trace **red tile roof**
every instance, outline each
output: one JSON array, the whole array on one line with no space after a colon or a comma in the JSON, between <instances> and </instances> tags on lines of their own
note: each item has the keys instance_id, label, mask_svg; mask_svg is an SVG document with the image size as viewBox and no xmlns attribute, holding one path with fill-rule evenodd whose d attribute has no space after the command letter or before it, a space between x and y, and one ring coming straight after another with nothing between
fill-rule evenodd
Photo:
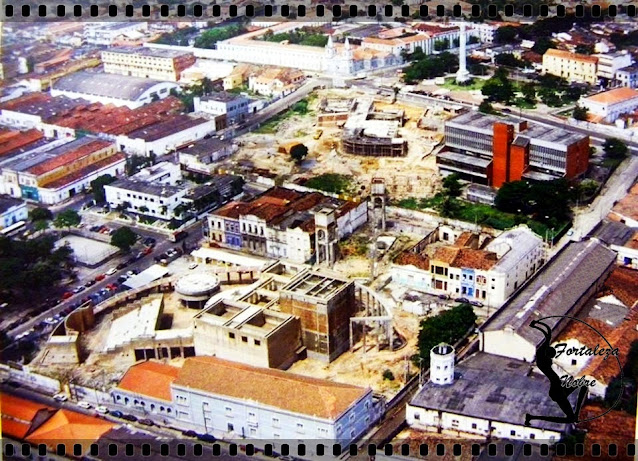
<instances>
[{"instance_id":1,"label":"red tile roof","mask_svg":"<svg viewBox=\"0 0 638 461\"><path fill-rule=\"evenodd\" d=\"M40 184L40 186L49 189L56 189L65 186L81 179L93 173L109 166L126 160L125 154L121 153L117 153L113 155L92 164L79 170L73 172L51 181Z\"/></svg>"},{"instance_id":2,"label":"red tile roof","mask_svg":"<svg viewBox=\"0 0 638 461\"><path fill-rule=\"evenodd\" d=\"M18 439L24 439L25 435L31 430L34 422L39 413L49 413L50 417L56 410L43 404L35 402L29 400L3 393L0 396L0 405L2 433L10 437Z\"/></svg>"},{"instance_id":3,"label":"red tile roof","mask_svg":"<svg viewBox=\"0 0 638 461\"><path fill-rule=\"evenodd\" d=\"M0 135L0 157L15 150L28 145L37 141L44 137L40 131L33 129L21 132L10 130L4 130Z\"/></svg>"},{"instance_id":4,"label":"red tile roof","mask_svg":"<svg viewBox=\"0 0 638 461\"><path fill-rule=\"evenodd\" d=\"M605 282L604 288L611 291L613 295L617 297L622 303L631 308L638 300L638 271L623 267L616 267L612 272Z\"/></svg>"},{"instance_id":5,"label":"red tile roof","mask_svg":"<svg viewBox=\"0 0 638 461\"><path fill-rule=\"evenodd\" d=\"M429 259L427 256L407 251L404 251L397 257L394 263L400 265L412 265L418 268L426 271L430 271L430 264Z\"/></svg>"},{"instance_id":6,"label":"red tile roof","mask_svg":"<svg viewBox=\"0 0 638 461\"><path fill-rule=\"evenodd\" d=\"M298 375L281 370L255 367L212 357L187 357L174 385L191 389L195 389L217 395L256 402L264 406L277 408L296 413L334 420L341 415L360 399L368 393L368 389L341 383Z\"/></svg>"},{"instance_id":7,"label":"red tile roof","mask_svg":"<svg viewBox=\"0 0 638 461\"><path fill-rule=\"evenodd\" d=\"M81 146L79 148L69 151L31 167L27 171L37 176L50 172L66 165L71 164L78 160L88 156L96 152L107 148L113 145L112 141L96 140Z\"/></svg>"},{"instance_id":8,"label":"red tile roof","mask_svg":"<svg viewBox=\"0 0 638 461\"><path fill-rule=\"evenodd\" d=\"M118 388L134 393L148 396L157 399L168 401L172 401L170 386L173 381L179 376L180 368L153 361L148 361L132 365L119 383Z\"/></svg>"}]
</instances>

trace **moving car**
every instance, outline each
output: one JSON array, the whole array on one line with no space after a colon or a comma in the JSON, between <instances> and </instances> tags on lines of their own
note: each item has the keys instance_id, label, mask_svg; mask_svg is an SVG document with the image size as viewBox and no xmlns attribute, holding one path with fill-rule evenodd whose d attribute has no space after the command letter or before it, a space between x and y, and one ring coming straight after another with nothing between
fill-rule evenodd
<instances>
[{"instance_id":1,"label":"moving car","mask_svg":"<svg viewBox=\"0 0 638 461\"><path fill-rule=\"evenodd\" d=\"M53 396L53 399L59 402L64 402L68 400L68 398L65 394L61 393L60 393Z\"/></svg>"},{"instance_id":2,"label":"moving car","mask_svg":"<svg viewBox=\"0 0 638 461\"><path fill-rule=\"evenodd\" d=\"M78 406L85 409L89 409L93 406L89 403L84 401L80 401L79 403L78 401Z\"/></svg>"}]
</instances>

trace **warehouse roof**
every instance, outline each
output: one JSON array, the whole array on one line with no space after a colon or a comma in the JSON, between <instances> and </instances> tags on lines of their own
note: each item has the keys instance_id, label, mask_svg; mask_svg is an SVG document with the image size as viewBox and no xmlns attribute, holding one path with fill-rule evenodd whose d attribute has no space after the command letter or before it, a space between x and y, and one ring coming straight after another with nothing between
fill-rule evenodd
<instances>
[{"instance_id":1,"label":"warehouse roof","mask_svg":"<svg viewBox=\"0 0 638 461\"><path fill-rule=\"evenodd\" d=\"M170 386L172 382L176 379L179 373L179 368L167 364L151 361L146 361L134 365L130 367L118 385L118 388L134 393L144 395L167 401L172 401Z\"/></svg>"},{"instance_id":2,"label":"warehouse roof","mask_svg":"<svg viewBox=\"0 0 638 461\"><path fill-rule=\"evenodd\" d=\"M531 320L552 315L557 316L568 315L587 290L602 277L614 263L616 259L616 253L594 239L578 242L571 242L564 248L518 292L503 305L482 327L482 331L495 331L509 328L534 345L539 345L543 337L528 326ZM544 321L550 328L554 328L561 318L551 318Z\"/></svg>"},{"instance_id":3,"label":"warehouse roof","mask_svg":"<svg viewBox=\"0 0 638 461\"><path fill-rule=\"evenodd\" d=\"M147 92L155 87L160 88L166 85L166 83L148 79L121 75L80 71L64 77L56 81L53 85L54 90L71 92L104 97L135 101ZM177 85L171 84L176 87Z\"/></svg>"},{"instance_id":4,"label":"warehouse roof","mask_svg":"<svg viewBox=\"0 0 638 461\"><path fill-rule=\"evenodd\" d=\"M174 58L182 56L191 55L191 52L177 50L153 48L149 47L117 47L102 51L105 53L116 53L137 55L162 58Z\"/></svg>"}]
</instances>

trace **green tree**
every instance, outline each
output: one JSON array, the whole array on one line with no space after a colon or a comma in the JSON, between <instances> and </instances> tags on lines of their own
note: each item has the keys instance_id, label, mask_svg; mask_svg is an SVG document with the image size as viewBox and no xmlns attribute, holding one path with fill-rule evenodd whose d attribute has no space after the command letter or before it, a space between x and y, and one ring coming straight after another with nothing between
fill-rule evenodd
<instances>
[{"instance_id":1,"label":"green tree","mask_svg":"<svg viewBox=\"0 0 638 461\"><path fill-rule=\"evenodd\" d=\"M388 369L386 369L385 371L384 369L383 376L382 374L384 380L394 381L395 379L395 377L392 371Z\"/></svg>"},{"instance_id":2,"label":"green tree","mask_svg":"<svg viewBox=\"0 0 638 461\"><path fill-rule=\"evenodd\" d=\"M517 58L511 53L501 53L495 56L495 63L500 66L506 66L511 67L522 68L526 67L526 63L523 61Z\"/></svg>"},{"instance_id":3,"label":"green tree","mask_svg":"<svg viewBox=\"0 0 638 461\"><path fill-rule=\"evenodd\" d=\"M579 54L583 54L590 55L594 53L594 45L592 44L578 44L576 47L575 52Z\"/></svg>"},{"instance_id":4,"label":"green tree","mask_svg":"<svg viewBox=\"0 0 638 461\"><path fill-rule=\"evenodd\" d=\"M423 360L425 367L429 366L430 353L431 349L442 342L453 345L463 338L466 333L475 325L476 319L472 306L465 304L461 304L436 316L427 318L421 322L418 338L419 356Z\"/></svg>"},{"instance_id":5,"label":"green tree","mask_svg":"<svg viewBox=\"0 0 638 461\"><path fill-rule=\"evenodd\" d=\"M527 102L532 103L532 104L536 102L536 88L535 84L530 82L531 83L526 83L522 85L521 90L523 97Z\"/></svg>"},{"instance_id":6,"label":"green tree","mask_svg":"<svg viewBox=\"0 0 638 461\"><path fill-rule=\"evenodd\" d=\"M59 228L66 228L75 227L79 225L81 221L81 217L77 211L71 209L63 211L56 216L54 221L54 225Z\"/></svg>"},{"instance_id":7,"label":"green tree","mask_svg":"<svg viewBox=\"0 0 638 461\"><path fill-rule=\"evenodd\" d=\"M607 138L603 145L603 150L607 158L621 160L626 158L628 152L628 148L626 144L622 141L616 138Z\"/></svg>"},{"instance_id":8,"label":"green tree","mask_svg":"<svg viewBox=\"0 0 638 461\"><path fill-rule=\"evenodd\" d=\"M53 214L48 208L42 207L37 207L29 212L29 219L33 222L40 221L53 220Z\"/></svg>"},{"instance_id":9,"label":"green tree","mask_svg":"<svg viewBox=\"0 0 638 461\"><path fill-rule=\"evenodd\" d=\"M588 112L586 108L580 106L576 106L573 111L572 115L574 119L581 121L586 121L588 116Z\"/></svg>"},{"instance_id":10,"label":"green tree","mask_svg":"<svg viewBox=\"0 0 638 461\"><path fill-rule=\"evenodd\" d=\"M493 114L496 112L493 107L491 103L486 100L483 100L480 104L478 108L478 109L481 113L488 114Z\"/></svg>"},{"instance_id":11,"label":"green tree","mask_svg":"<svg viewBox=\"0 0 638 461\"><path fill-rule=\"evenodd\" d=\"M118 247L121 250L126 253L130 251L130 249L135 243L137 239L137 235L128 227L122 227L113 232L111 239L111 245Z\"/></svg>"},{"instance_id":12,"label":"green tree","mask_svg":"<svg viewBox=\"0 0 638 461\"><path fill-rule=\"evenodd\" d=\"M555 45L552 39L548 37L542 37L535 41L533 48L532 46L532 51L539 54L544 55L547 50L551 48L555 48Z\"/></svg>"},{"instance_id":13,"label":"green tree","mask_svg":"<svg viewBox=\"0 0 638 461\"><path fill-rule=\"evenodd\" d=\"M290 149L290 155L293 160L297 163L301 163L308 153L308 148L303 144L297 144Z\"/></svg>"},{"instance_id":14,"label":"green tree","mask_svg":"<svg viewBox=\"0 0 638 461\"><path fill-rule=\"evenodd\" d=\"M127 210L131 207L131 203L127 201L125 201L117 205L116 210L117 211L121 213L126 211Z\"/></svg>"},{"instance_id":15,"label":"green tree","mask_svg":"<svg viewBox=\"0 0 638 461\"><path fill-rule=\"evenodd\" d=\"M112 183L117 179L110 174L106 174L100 176L94 180L90 183L94 198L97 204L104 203L106 200L104 186Z\"/></svg>"},{"instance_id":16,"label":"green tree","mask_svg":"<svg viewBox=\"0 0 638 461\"><path fill-rule=\"evenodd\" d=\"M508 78L508 74L503 68L499 68L495 76L487 80L482 88L482 94L488 98L488 101L492 101L501 102L507 104L514 98L514 88L511 82Z\"/></svg>"},{"instance_id":17,"label":"green tree","mask_svg":"<svg viewBox=\"0 0 638 461\"><path fill-rule=\"evenodd\" d=\"M499 44L516 43L518 35L518 31L516 27L510 26L504 26L498 28L494 33L494 44Z\"/></svg>"},{"instance_id":18,"label":"green tree","mask_svg":"<svg viewBox=\"0 0 638 461\"><path fill-rule=\"evenodd\" d=\"M455 173L445 177L443 180L443 186L444 194L450 197L456 197L461 196L462 186L459 180L460 178L459 174Z\"/></svg>"},{"instance_id":19,"label":"green tree","mask_svg":"<svg viewBox=\"0 0 638 461\"><path fill-rule=\"evenodd\" d=\"M33 222L36 231L43 231L49 228L50 221L46 220L38 220Z\"/></svg>"}]
</instances>

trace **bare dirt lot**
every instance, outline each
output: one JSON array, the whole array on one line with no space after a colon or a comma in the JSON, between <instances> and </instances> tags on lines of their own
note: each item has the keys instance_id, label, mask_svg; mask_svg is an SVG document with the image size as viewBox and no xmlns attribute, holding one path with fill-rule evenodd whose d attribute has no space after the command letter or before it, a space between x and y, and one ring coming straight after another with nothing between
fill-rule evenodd
<instances>
[{"instance_id":1,"label":"bare dirt lot","mask_svg":"<svg viewBox=\"0 0 638 461\"><path fill-rule=\"evenodd\" d=\"M375 99L375 110L404 110L406 122L398 133L408 141L408 153L404 158L377 158L344 154L341 150L340 144L342 129L338 127L317 126L318 105L323 98L347 99L367 96L363 93L352 89L346 90L320 90L308 100L308 113L302 114L291 112L267 130L257 133L250 133L239 138L240 148L233 160L268 170L287 182L327 173L336 173L350 176L355 180L351 190L364 195L368 192L371 179L375 177L386 178L388 190L395 198L432 195L439 184L434 155L441 144L443 121L450 116L444 112L412 106L396 102L392 103L392 98L381 96ZM286 153L280 152L279 148L293 142L303 143L309 149L309 154L301 165L295 164ZM318 130L322 130L320 137L316 140Z\"/></svg>"}]
</instances>

